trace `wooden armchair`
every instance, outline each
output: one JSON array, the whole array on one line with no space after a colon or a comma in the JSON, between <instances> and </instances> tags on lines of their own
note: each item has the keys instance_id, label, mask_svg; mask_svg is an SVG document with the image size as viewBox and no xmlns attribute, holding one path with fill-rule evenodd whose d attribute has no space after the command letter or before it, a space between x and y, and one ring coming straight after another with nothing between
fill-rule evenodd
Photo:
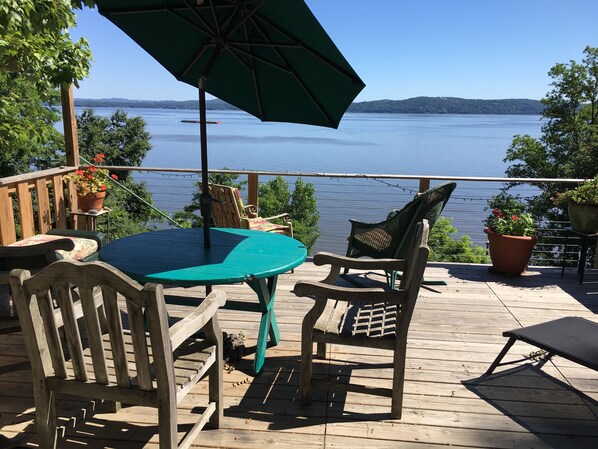
<instances>
[{"instance_id":1,"label":"wooden armchair","mask_svg":"<svg viewBox=\"0 0 598 449\"><path fill-rule=\"evenodd\" d=\"M216 227L249 229L282 234L293 237L293 230L290 214L284 213L270 217L259 217L255 206L251 205L244 205L239 190L234 187L223 185L213 184L209 184L209 193L215 200L212 204L212 217L213 223ZM284 224L278 224L272 220L279 219Z\"/></svg>"},{"instance_id":2,"label":"wooden armchair","mask_svg":"<svg viewBox=\"0 0 598 449\"><path fill-rule=\"evenodd\" d=\"M312 386L329 386L363 393L376 394L392 398L391 418L401 419L407 336L408 329L417 298L429 252L427 245L429 229L427 221L423 220L418 226L407 259L354 259L327 253L318 253L313 260L314 265L331 265L330 274L322 282L298 282L293 290L297 296L309 296L315 299L315 304L305 317L302 326L300 388L301 403L310 404ZM336 383L329 380L321 381L312 378L313 342L317 342L317 356L325 358L327 343L394 350L392 389L371 388L361 385ZM404 274L398 290L383 288L349 288L334 285L344 267L367 270L378 269L389 271L401 270Z\"/></svg>"},{"instance_id":3,"label":"wooden armchair","mask_svg":"<svg viewBox=\"0 0 598 449\"><path fill-rule=\"evenodd\" d=\"M207 372L209 379L209 403L197 422L180 443L179 448L187 448L207 422L218 428L222 417L222 376L223 362L222 335L215 314L226 301L224 292L214 291L189 315L169 328L162 285L148 283L143 287L104 262L57 261L33 276L27 270L15 269L9 275L32 369L35 401L38 442L42 449L55 449L57 445L55 406L55 394L61 393L158 408L160 449L177 448L177 404ZM200 329L204 329L206 340L188 339ZM118 300L126 309L127 314L122 313ZM61 341L61 333L67 341L65 346Z\"/></svg>"},{"instance_id":4,"label":"wooden armchair","mask_svg":"<svg viewBox=\"0 0 598 449\"><path fill-rule=\"evenodd\" d=\"M37 234L6 246L0 246L0 318L12 317L15 310L11 310L9 288L9 274L12 269L17 268L27 269L31 272L36 272L54 262L58 260L77 260L86 262L97 260L99 251L105 243L105 238L103 234L93 231L58 229L52 229L44 234Z\"/></svg>"}]
</instances>

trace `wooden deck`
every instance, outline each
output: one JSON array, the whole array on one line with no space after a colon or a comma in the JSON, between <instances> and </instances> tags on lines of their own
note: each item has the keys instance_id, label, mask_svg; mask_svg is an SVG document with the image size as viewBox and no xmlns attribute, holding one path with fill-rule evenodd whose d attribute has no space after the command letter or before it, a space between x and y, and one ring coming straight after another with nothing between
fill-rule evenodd
<instances>
[{"instance_id":1,"label":"wooden deck","mask_svg":"<svg viewBox=\"0 0 598 449\"><path fill-rule=\"evenodd\" d=\"M263 372L255 377L251 374L252 353L247 354L234 370L225 374L225 417L222 429L202 431L193 447L261 448L268 447L334 448L381 447L420 448L452 447L483 448L598 448L598 373L556 357L539 370L527 362L499 368L489 379L479 379L505 343L501 332L571 314L598 321L598 274L590 272L581 286L573 270L560 277L560 269L531 269L521 278L507 278L489 273L486 266L451 264L430 264L425 278L448 280L448 285L422 289L409 334L403 420L389 420L390 399L338 391L315 390L313 406L303 408L298 402L298 376L301 321L312 301L296 297L290 292L297 279L323 279L322 269L308 263L280 277L275 308L283 341L269 350ZM128 407L115 414L107 413L105 406L59 397L59 410L67 435L60 440L59 448L127 448L157 447L156 411L140 407ZM31 377L21 335L15 332L0 335L0 435L10 438L21 435L27 439L19 447L34 447L35 435ZM329 349L333 361L316 360L315 371L320 376L337 376L372 385L390 385L390 354L386 352L334 346ZM220 313L221 327L232 334L244 332L249 349L256 342L258 325L256 314L224 310ZM188 397L179 413L180 430L184 431L192 409L206 404L207 384L202 381ZM253 298L248 286L237 285L224 288L231 298ZM512 360L535 351L531 346L517 344L506 358ZM11 446L0 436L0 449Z\"/></svg>"}]
</instances>

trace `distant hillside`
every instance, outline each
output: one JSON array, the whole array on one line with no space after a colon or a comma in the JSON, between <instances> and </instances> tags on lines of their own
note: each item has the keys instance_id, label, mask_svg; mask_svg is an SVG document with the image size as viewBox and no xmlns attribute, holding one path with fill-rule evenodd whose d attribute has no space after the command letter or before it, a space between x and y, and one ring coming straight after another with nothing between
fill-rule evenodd
<instances>
[{"instance_id":1,"label":"distant hillside","mask_svg":"<svg viewBox=\"0 0 598 449\"><path fill-rule=\"evenodd\" d=\"M449 97L417 97L404 100L379 100L353 103L349 108L348 112L369 113L452 114L501 114L520 115L538 115L542 113L544 107L540 101L527 99L511 99L489 100L468 99ZM179 101L169 100L160 101L146 100L132 100L117 98L107 99L75 99L75 107L107 107L140 108L177 109L198 110L198 100ZM236 108L221 100L216 99L205 102L208 110L236 110Z\"/></svg>"},{"instance_id":2,"label":"distant hillside","mask_svg":"<svg viewBox=\"0 0 598 449\"><path fill-rule=\"evenodd\" d=\"M416 97L404 100L382 100L354 103L349 107L349 112L372 113L407 113L414 114L418 113L433 114L498 114L521 115L540 115L545 107L540 101L527 99L511 99L489 100L468 99L448 97Z\"/></svg>"},{"instance_id":3,"label":"distant hillside","mask_svg":"<svg viewBox=\"0 0 598 449\"><path fill-rule=\"evenodd\" d=\"M118 98L96 99L79 99L75 98L75 107L109 107L132 108L167 109L181 109L198 110L198 100L174 101L176 100L133 100ZM207 100L206 103L207 109L214 110L236 110L237 108L219 99Z\"/></svg>"}]
</instances>

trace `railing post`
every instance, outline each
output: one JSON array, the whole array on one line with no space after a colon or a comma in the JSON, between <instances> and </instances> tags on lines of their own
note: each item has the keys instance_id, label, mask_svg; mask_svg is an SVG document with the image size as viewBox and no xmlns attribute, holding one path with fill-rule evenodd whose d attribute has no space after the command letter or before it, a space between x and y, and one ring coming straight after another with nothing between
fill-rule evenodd
<instances>
[{"instance_id":1,"label":"railing post","mask_svg":"<svg viewBox=\"0 0 598 449\"><path fill-rule=\"evenodd\" d=\"M67 165L78 167L80 163L79 156L78 139L77 130L76 115L74 107L74 100L73 85L63 84L61 86L61 93L62 109L64 133L65 147Z\"/></svg>"},{"instance_id":2,"label":"railing post","mask_svg":"<svg viewBox=\"0 0 598 449\"><path fill-rule=\"evenodd\" d=\"M13 204L12 199L9 193L8 187L0 186L0 245L7 245L16 241L15 218L13 212Z\"/></svg>"},{"instance_id":3,"label":"railing post","mask_svg":"<svg viewBox=\"0 0 598 449\"><path fill-rule=\"evenodd\" d=\"M254 205L258 210L258 174L248 174L248 203Z\"/></svg>"},{"instance_id":4,"label":"railing post","mask_svg":"<svg viewBox=\"0 0 598 449\"><path fill-rule=\"evenodd\" d=\"M419 181L419 188L418 193L422 193L430 189L430 179L428 178L420 178Z\"/></svg>"}]
</instances>

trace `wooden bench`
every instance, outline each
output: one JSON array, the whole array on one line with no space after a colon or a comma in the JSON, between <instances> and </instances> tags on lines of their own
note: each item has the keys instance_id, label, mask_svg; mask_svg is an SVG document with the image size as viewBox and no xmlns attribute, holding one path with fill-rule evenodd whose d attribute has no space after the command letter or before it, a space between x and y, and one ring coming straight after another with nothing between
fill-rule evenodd
<instances>
[{"instance_id":1,"label":"wooden bench","mask_svg":"<svg viewBox=\"0 0 598 449\"><path fill-rule=\"evenodd\" d=\"M44 170L0 179L0 317L10 317L14 315L9 300L8 275L13 268L24 268L35 271L59 259L87 261L96 260L98 252L104 242L104 237L101 233L84 230L86 223L77 216L69 217L68 211L77 209L77 193L65 177L76 170L74 166L63 168Z\"/></svg>"}]
</instances>

